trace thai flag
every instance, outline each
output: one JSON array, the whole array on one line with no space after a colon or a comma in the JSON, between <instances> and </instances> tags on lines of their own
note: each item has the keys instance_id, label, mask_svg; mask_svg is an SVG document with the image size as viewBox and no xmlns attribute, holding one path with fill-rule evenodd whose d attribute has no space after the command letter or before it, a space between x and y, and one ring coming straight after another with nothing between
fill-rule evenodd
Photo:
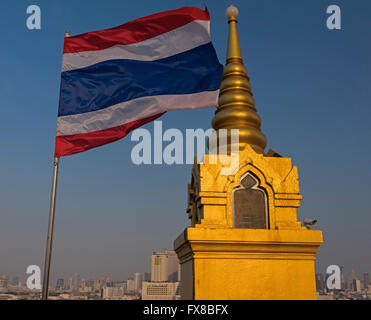
<instances>
[{"instance_id":1,"label":"thai flag","mask_svg":"<svg viewBox=\"0 0 371 320\"><path fill-rule=\"evenodd\" d=\"M210 18L208 11L193 7L185 7L180 9L163 12L144 17L114 28L92 32L65 38L64 47L55 152L55 157L70 155L112 142L124 137L132 130L159 117L167 111L182 109L194 109L216 106L221 79L222 69L210 40L209 26Z\"/></svg>"}]
</instances>

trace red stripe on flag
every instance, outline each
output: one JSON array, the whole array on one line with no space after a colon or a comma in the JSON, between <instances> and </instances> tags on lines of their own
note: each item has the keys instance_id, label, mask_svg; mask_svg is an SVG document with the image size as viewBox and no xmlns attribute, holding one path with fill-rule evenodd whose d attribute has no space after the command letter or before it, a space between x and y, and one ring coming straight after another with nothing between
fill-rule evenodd
<instances>
[{"instance_id":1,"label":"red stripe on flag","mask_svg":"<svg viewBox=\"0 0 371 320\"><path fill-rule=\"evenodd\" d=\"M70 155L81 152L116 141L124 137L131 131L137 128L162 116L166 112L159 114L146 118L127 123L119 126L103 130L97 131L81 134L61 136L56 136L55 153L55 157L60 157Z\"/></svg>"},{"instance_id":2,"label":"red stripe on flag","mask_svg":"<svg viewBox=\"0 0 371 320\"><path fill-rule=\"evenodd\" d=\"M105 49L117 45L127 45L143 41L178 28L195 20L210 20L210 16L206 7L204 10L194 7L186 7L178 9L158 13L141 18L113 28L91 32L69 37L65 37L64 44L64 49L63 53L73 53L87 51L93 51Z\"/></svg>"}]
</instances>

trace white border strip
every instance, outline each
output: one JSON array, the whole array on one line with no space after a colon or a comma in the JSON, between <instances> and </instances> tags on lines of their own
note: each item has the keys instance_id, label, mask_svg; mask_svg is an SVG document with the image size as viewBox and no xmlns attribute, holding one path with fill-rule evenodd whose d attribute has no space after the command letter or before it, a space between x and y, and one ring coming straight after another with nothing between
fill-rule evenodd
<instances>
[{"instance_id":1,"label":"white border strip","mask_svg":"<svg viewBox=\"0 0 371 320\"><path fill-rule=\"evenodd\" d=\"M152 61L168 57L186 51L190 50L199 46L210 42L210 21L194 20L186 25L152 38L134 44L126 45L116 45L106 49L94 51L87 51L75 53L67 53L63 55L62 72L69 71L86 67L108 60L121 59L125 59L147 61Z\"/></svg>"},{"instance_id":2,"label":"white border strip","mask_svg":"<svg viewBox=\"0 0 371 320\"><path fill-rule=\"evenodd\" d=\"M58 117L57 126L57 136L87 133L115 127L137 120L143 119L154 115L169 111L183 109L197 109L217 106L219 90L214 91L206 91L198 93L178 95L162 95L138 98L128 101L103 109L82 114L62 116Z\"/></svg>"}]
</instances>

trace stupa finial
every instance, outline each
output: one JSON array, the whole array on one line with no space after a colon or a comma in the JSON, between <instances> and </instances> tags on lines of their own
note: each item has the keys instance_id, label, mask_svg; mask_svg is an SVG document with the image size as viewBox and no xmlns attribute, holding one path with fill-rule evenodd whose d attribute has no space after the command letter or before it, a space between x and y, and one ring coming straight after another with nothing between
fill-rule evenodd
<instances>
[{"instance_id":1,"label":"stupa finial","mask_svg":"<svg viewBox=\"0 0 371 320\"><path fill-rule=\"evenodd\" d=\"M263 153L267 142L265 135L260 131L261 120L255 109L255 104L247 71L243 62L237 28L237 23L238 9L233 6L229 6L226 11L229 25L229 32L226 63L223 73L219 96L218 105L215 115L212 121L212 125L215 130L222 129L239 129L239 149L242 150L248 144L258 153Z\"/></svg>"}]
</instances>

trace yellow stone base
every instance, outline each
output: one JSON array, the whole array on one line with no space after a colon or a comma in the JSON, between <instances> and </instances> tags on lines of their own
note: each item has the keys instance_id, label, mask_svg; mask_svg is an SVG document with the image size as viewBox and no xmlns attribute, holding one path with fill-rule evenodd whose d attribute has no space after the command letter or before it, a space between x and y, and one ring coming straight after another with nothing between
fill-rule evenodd
<instances>
[{"instance_id":1,"label":"yellow stone base","mask_svg":"<svg viewBox=\"0 0 371 320\"><path fill-rule=\"evenodd\" d=\"M211 228L194 227L188 227L173 243L181 264L181 296L183 300L251 300L316 299L314 259L318 248L322 241L322 232L318 230L305 229L289 230Z\"/></svg>"}]
</instances>

